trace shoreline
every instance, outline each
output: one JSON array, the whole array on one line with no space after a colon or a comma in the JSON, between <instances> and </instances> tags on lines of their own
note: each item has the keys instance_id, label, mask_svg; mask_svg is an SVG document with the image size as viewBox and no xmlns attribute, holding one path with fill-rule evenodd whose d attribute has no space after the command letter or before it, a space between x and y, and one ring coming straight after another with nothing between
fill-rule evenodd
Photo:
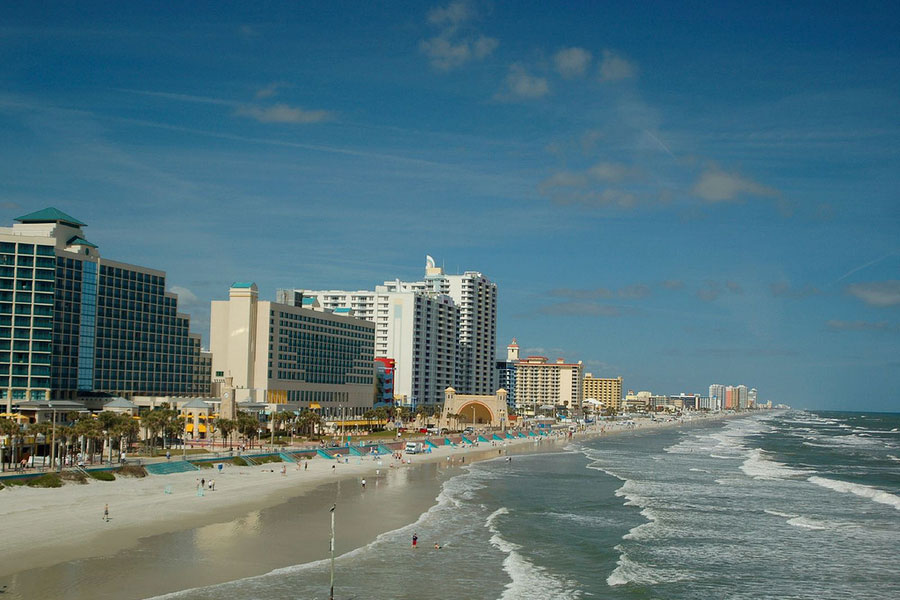
<instances>
[{"instance_id":1,"label":"shoreline","mask_svg":"<svg viewBox=\"0 0 900 600\"><path fill-rule=\"evenodd\" d=\"M328 531L319 517L339 498L340 524L336 546L339 555L364 546L381 534L415 522L434 503L444 481L462 472L462 465L503 455L561 450L560 442L711 422L736 415L719 415L681 422L638 421L635 428L603 422L573 435L546 436L540 445L531 437L475 447L439 448L428 454L413 455L411 465L384 457L380 460L353 458L346 465L320 458L309 461L308 471L287 462L287 473L282 476L279 463L250 467L228 466L220 473L207 470L138 479L119 478L114 482L93 481L85 485L70 484L60 489L13 488L0 491L0 517L4 517L7 551L0 561L0 586L6 585L11 598L35 597L74 561L102 572L113 564L122 572L142 568L116 558L143 552L166 552L173 542L194 544L205 536L219 537L223 548L214 552L221 563L181 578L149 573L142 578L128 576L128 589L112 588L108 597L93 583L85 583L83 596L66 587L70 598L141 598L228 581L328 557ZM256 557L246 535L262 535L247 523L267 512L265 518L306 520L299 539L281 549L282 555ZM195 481L204 475L216 478L216 489L198 497ZM228 545L248 546L250 558L223 550ZM103 504L110 505L110 522L103 522ZM178 570L193 557L184 557L172 567ZM367 478L367 489L362 489L360 479ZM264 542L258 554L268 554Z\"/></svg>"}]
</instances>

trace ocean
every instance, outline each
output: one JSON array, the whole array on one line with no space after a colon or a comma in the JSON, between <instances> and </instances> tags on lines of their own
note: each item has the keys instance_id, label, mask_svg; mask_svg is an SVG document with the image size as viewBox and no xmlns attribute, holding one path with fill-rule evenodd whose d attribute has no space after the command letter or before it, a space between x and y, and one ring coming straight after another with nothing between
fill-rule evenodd
<instances>
[{"instance_id":1,"label":"ocean","mask_svg":"<svg viewBox=\"0 0 900 600\"><path fill-rule=\"evenodd\" d=\"M368 546L339 554L335 564L335 597L363 599L563 599L596 598L621 599L900 598L900 414L783 411L660 430L634 432L570 443L563 451L536 452L476 463L444 483L435 505L412 524L383 534ZM281 568L267 574L158 597L200 600L222 598L272 600L328 598L329 564L327 560ZM410 547L415 533L420 547Z\"/></svg>"}]
</instances>

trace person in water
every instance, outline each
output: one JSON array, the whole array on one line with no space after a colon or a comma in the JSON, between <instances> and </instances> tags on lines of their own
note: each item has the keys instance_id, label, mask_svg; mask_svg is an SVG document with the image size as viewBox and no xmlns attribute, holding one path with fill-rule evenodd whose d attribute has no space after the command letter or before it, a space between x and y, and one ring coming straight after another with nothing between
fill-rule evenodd
<instances>
[{"instance_id":1,"label":"person in water","mask_svg":"<svg viewBox=\"0 0 900 600\"><path fill-rule=\"evenodd\" d=\"M414 533L412 537L412 546L413 548L417 548L417 542L418 538L416 533Z\"/></svg>"}]
</instances>

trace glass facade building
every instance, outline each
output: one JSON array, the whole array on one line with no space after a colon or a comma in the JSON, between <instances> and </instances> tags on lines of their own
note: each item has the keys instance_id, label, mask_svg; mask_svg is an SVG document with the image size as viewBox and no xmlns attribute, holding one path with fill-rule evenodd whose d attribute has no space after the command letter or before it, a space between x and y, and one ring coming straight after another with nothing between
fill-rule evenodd
<instances>
[{"instance_id":1,"label":"glass facade building","mask_svg":"<svg viewBox=\"0 0 900 600\"><path fill-rule=\"evenodd\" d=\"M189 332L189 318L177 312L177 296L165 291L165 272L102 259L95 245L86 240L82 231L85 224L53 208L20 217L12 228L0 228L0 395L5 401L67 399L101 393L124 396L209 394L209 360L200 356L200 336Z\"/></svg>"}]
</instances>

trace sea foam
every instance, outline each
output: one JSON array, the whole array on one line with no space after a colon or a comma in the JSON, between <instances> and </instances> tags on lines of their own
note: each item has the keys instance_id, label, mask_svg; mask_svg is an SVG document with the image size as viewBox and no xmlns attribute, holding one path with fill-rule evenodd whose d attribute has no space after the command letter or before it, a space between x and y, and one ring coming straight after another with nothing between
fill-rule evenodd
<instances>
[{"instance_id":1,"label":"sea foam","mask_svg":"<svg viewBox=\"0 0 900 600\"><path fill-rule=\"evenodd\" d=\"M688 573L669 568L656 568L640 564L630 558L620 544L614 548L619 550L621 554L617 562L617 566L607 578L607 585L616 586L632 583L644 585L651 585L693 579Z\"/></svg>"},{"instance_id":2,"label":"sea foam","mask_svg":"<svg viewBox=\"0 0 900 600\"><path fill-rule=\"evenodd\" d=\"M740 469L748 476L758 480L767 480L786 479L793 476L806 475L814 472L812 471L790 467L784 464L766 458L764 451L758 448L750 451L748 457L741 466Z\"/></svg>"},{"instance_id":3,"label":"sea foam","mask_svg":"<svg viewBox=\"0 0 900 600\"><path fill-rule=\"evenodd\" d=\"M521 546L503 539L497 526L497 521L501 516L509 514L508 508L500 507L488 516L485 522L485 527L493 534L489 543L506 555L503 561L503 568L511 580L505 587L501 600L514 600L533 597L535 590L540 590L542 597L565 600L581 598L581 593L577 590L573 589L569 583L560 577L555 576L546 569L530 562L519 552Z\"/></svg>"},{"instance_id":4,"label":"sea foam","mask_svg":"<svg viewBox=\"0 0 900 600\"><path fill-rule=\"evenodd\" d=\"M842 493L851 493L861 497L864 497L876 502L894 507L895 509L900 510L900 497L870 486L839 480L813 476L808 479L808 481L825 488Z\"/></svg>"}]
</instances>

